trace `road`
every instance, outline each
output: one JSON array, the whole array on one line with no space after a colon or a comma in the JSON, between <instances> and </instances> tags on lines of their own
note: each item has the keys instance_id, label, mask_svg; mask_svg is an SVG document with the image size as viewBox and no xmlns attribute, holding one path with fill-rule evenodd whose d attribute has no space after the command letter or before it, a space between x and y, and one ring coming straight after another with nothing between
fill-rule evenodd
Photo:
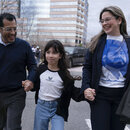
<instances>
[{"instance_id":1,"label":"road","mask_svg":"<svg viewBox=\"0 0 130 130\"><path fill-rule=\"evenodd\" d=\"M82 102L76 102L72 100L71 101L69 109L69 115L68 122L65 122L65 130L91 130L91 125L90 121L89 116L90 111L88 103L84 101ZM35 106L34 97L35 93L33 92L28 92L27 95L26 102L26 106L23 113L22 122L22 130L33 130L34 114L35 110ZM82 67L73 67L75 68L71 68L70 70L73 76L74 75L81 75L82 71ZM75 84L76 87L81 87L81 81L76 81ZM128 126L124 129L126 130L130 130L130 126ZM51 130L50 128L49 130Z\"/></svg>"}]
</instances>

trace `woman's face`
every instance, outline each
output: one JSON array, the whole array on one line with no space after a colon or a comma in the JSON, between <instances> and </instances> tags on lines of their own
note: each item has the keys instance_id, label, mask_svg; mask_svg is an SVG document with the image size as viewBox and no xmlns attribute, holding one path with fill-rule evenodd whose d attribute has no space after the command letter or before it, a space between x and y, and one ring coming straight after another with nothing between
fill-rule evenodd
<instances>
[{"instance_id":1,"label":"woman's face","mask_svg":"<svg viewBox=\"0 0 130 130\"><path fill-rule=\"evenodd\" d=\"M122 21L122 19L120 18L116 19L111 13L107 11L108 12L105 12L103 13L100 21L102 26L102 28L106 34L114 36L116 36L120 35L120 25Z\"/></svg>"}]
</instances>

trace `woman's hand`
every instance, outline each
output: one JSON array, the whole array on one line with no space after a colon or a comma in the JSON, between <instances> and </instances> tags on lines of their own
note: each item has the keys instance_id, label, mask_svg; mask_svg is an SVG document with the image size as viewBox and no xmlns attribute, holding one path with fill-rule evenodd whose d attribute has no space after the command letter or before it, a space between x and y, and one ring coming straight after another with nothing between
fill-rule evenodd
<instances>
[{"instance_id":1,"label":"woman's hand","mask_svg":"<svg viewBox=\"0 0 130 130\"><path fill-rule=\"evenodd\" d=\"M28 92L29 91L32 89L33 89L33 82L29 80L24 80L26 81L22 81L22 86L24 87L24 91Z\"/></svg>"},{"instance_id":2,"label":"woman's hand","mask_svg":"<svg viewBox=\"0 0 130 130\"><path fill-rule=\"evenodd\" d=\"M94 101L96 95L95 90L96 89L88 88L85 90L84 89L84 94L85 98L91 101Z\"/></svg>"}]
</instances>

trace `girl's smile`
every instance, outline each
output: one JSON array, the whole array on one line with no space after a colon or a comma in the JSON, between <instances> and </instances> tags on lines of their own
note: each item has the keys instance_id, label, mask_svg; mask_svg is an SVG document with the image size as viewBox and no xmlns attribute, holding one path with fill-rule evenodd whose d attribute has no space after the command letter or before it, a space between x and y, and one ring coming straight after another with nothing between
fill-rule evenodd
<instances>
[{"instance_id":1,"label":"girl's smile","mask_svg":"<svg viewBox=\"0 0 130 130\"><path fill-rule=\"evenodd\" d=\"M48 49L48 52L47 50L45 54L46 58L46 59L48 63L48 67L51 66L51 68L55 68L53 69L59 68L58 65L58 63L61 58L61 54L60 53L55 51L55 49L51 47L51 48Z\"/></svg>"}]
</instances>

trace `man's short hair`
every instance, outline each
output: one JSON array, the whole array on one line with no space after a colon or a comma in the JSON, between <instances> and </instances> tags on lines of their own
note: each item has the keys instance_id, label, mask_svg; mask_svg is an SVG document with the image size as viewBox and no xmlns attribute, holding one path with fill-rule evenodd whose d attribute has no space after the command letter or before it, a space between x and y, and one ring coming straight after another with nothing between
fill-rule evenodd
<instances>
[{"instance_id":1,"label":"man's short hair","mask_svg":"<svg viewBox=\"0 0 130 130\"><path fill-rule=\"evenodd\" d=\"M4 27L3 20L6 19L9 21L11 21L15 20L16 22L16 17L12 14L8 13L4 13L0 15L0 27Z\"/></svg>"}]
</instances>

